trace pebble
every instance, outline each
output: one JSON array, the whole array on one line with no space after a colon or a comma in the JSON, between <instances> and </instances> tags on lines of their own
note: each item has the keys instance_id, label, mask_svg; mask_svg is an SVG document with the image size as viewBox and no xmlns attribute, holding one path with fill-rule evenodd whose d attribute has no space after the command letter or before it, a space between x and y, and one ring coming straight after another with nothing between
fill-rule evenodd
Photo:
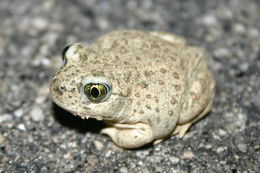
<instances>
[{"instance_id":1,"label":"pebble","mask_svg":"<svg viewBox=\"0 0 260 173\"><path fill-rule=\"evenodd\" d=\"M244 143L240 143L238 144L238 148L241 152L245 153L247 150L247 145Z\"/></svg>"},{"instance_id":2,"label":"pebble","mask_svg":"<svg viewBox=\"0 0 260 173\"><path fill-rule=\"evenodd\" d=\"M207 26L214 26L218 25L219 22L218 21L216 17L212 15L207 15L203 17L202 16L200 23L201 23Z\"/></svg>"},{"instance_id":3,"label":"pebble","mask_svg":"<svg viewBox=\"0 0 260 173\"><path fill-rule=\"evenodd\" d=\"M4 143L5 139L3 135L1 133L0 135L0 144Z\"/></svg>"},{"instance_id":4,"label":"pebble","mask_svg":"<svg viewBox=\"0 0 260 173\"><path fill-rule=\"evenodd\" d=\"M9 114L2 114L4 115L0 115L0 123L7 121L10 121L12 118L13 117Z\"/></svg>"},{"instance_id":5,"label":"pebble","mask_svg":"<svg viewBox=\"0 0 260 173\"><path fill-rule=\"evenodd\" d=\"M34 106L31 111L30 114L31 117L33 121L38 122L39 122L43 121L45 117L44 118L43 110L39 107L41 106L35 105Z\"/></svg>"},{"instance_id":6,"label":"pebble","mask_svg":"<svg viewBox=\"0 0 260 173\"><path fill-rule=\"evenodd\" d=\"M42 31L46 29L47 29L48 25L48 21L44 18L40 17L36 17L32 20L32 24L34 28L40 31Z\"/></svg>"},{"instance_id":7,"label":"pebble","mask_svg":"<svg viewBox=\"0 0 260 173\"><path fill-rule=\"evenodd\" d=\"M144 159L149 153L149 151L140 151L136 152L137 157L142 158L140 159Z\"/></svg>"},{"instance_id":8,"label":"pebble","mask_svg":"<svg viewBox=\"0 0 260 173\"><path fill-rule=\"evenodd\" d=\"M63 157L68 160L73 160L73 155L72 157L71 153L66 153Z\"/></svg>"},{"instance_id":9,"label":"pebble","mask_svg":"<svg viewBox=\"0 0 260 173\"><path fill-rule=\"evenodd\" d=\"M177 164L180 160L178 157L172 156L168 159L174 164Z\"/></svg>"},{"instance_id":10,"label":"pebble","mask_svg":"<svg viewBox=\"0 0 260 173\"><path fill-rule=\"evenodd\" d=\"M120 173L128 173L128 171L126 167L121 167L119 170Z\"/></svg>"},{"instance_id":11,"label":"pebble","mask_svg":"<svg viewBox=\"0 0 260 173\"><path fill-rule=\"evenodd\" d=\"M228 148L226 147L220 146L222 147L218 147L216 150L217 153L220 153L226 150Z\"/></svg>"},{"instance_id":12,"label":"pebble","mask_svg":"<svg viewBox=\"0 0 260 173\"><path fill-rule=\"evenodd\" d=\"M13 112L15 117L19 118L23 116L24 112L24 110L20 108L21 109L18 109Z\"/></svg>"},{"instance_id":13,"label":"pebble","mask_svg":"<svg viewBox=\"0 0 260 173\"><path fill-rule=\"evenodd\" d=\"M246 29L244 25L240 23L237 23L232 26L235 28L233 28L236 33L241 34L245 33L246 31Z\"/></svg>"},{"instance_id":14,"label":"pebble","mask_svg":"<svg viewBox=\"0 0 260 173\"><path fill-rule=\"evenodd\" d=\"M104 146L103 143L97 140L96 141L95 139L94 144L97 149L98 150L102 150Z\"/></svg>"},{"instance_id":15,"label":"pebble","mask_svg":"<svg viewBox=\"0 0 260 173\"><path fill-rule=\"evenodd\" d=\"M17 128L22 131L26 131L25 125L23 124L18 124Z\"/></svg>"},{"instance_id":16,"label":"pebble","mask_svg":"<svg viewBox=\"0 0 260 173\"><path fill-rule=\"evenodd\" d=\"M191 151L186 151L182 154L181 158L184 159L191 159L195 156L193 152Z\"/></svg>"}]
</instances>

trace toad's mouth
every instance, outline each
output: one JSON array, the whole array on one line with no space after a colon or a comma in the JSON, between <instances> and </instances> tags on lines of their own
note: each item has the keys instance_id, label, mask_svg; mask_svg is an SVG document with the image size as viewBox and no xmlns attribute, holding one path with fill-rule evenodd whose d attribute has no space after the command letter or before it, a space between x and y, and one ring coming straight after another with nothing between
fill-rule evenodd
<instances>
[{"instance_id":1,"label":"toad's mouth","mask_svg":"<svg viewBox=\"0 0 260 173\"><path fill-rule=\"evenodd\" d=\"M99 115L88 112L82 112L78 110L72 108L68 106L65 106L57 101L54 100L54 103L58 106L65 110L65 111L70 112L70 113L83 119L89 119L89 118L98 120L99 121L103 120L108 121L115 121L115 117L117 116L109 115ZM91 110L90 108L86 107L83 108L86 110Z\"/></svg>"}]
</instances>

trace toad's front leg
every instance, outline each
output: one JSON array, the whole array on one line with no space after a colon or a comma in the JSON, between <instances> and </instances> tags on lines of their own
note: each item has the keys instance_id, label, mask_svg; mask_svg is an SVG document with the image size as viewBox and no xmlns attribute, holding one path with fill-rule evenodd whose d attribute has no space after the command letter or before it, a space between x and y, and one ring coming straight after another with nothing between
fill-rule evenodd
<instances>
[{"instance_id":1,"label":"toad's front leg","mask_svg":"<svg viewBox=\"0 0 260 173\"><path fill-rule=\"evenodd\" d=\"M136 148L144 145L153 141L154 139L152 128L149 125L141 123L136 123L138 124L115 124L111 127L109 127L102 129L101 133L108 135L112 139L114 143L120 147L125 148L131 149L132 148Z\"/></svg>"}]
</instances>

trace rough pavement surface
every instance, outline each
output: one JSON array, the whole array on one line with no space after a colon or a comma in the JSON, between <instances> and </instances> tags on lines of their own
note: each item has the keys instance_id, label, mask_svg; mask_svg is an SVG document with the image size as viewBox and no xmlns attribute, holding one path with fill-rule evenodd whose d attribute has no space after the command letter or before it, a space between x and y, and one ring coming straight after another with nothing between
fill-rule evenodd
<instances>
[{"instance_id":1,"label":"rough pavement surface","mask_svg":"<svg viewBox=\"0 0 260 173\"><path fill-rule=\"evenodd\" d=\"M260 0L254 0L178 0L144 1L132 0L126 1L114 0L108 1L102 0L0 0L0 7L0 143L0 172L56 173L61 172L103 172L137 173L159 172L232 173L260 173ZM109 31L121 28L133 28L147 31L154 30L168 31L187 37L190 44L205 47L212 56L209 61L210 68L214 71L217 82L217 91L213 110L209 115L194 125L182 140L175 136L155 146L147 146L134 150L123 150L115 146L108 137L97 133L104 124L94 120L82 120L66 112L53 104L48 94L48 82L50 77L61 64L60 52L66 44L82 41L90 42L99 36Z\"/></svg>"}]
</instances>

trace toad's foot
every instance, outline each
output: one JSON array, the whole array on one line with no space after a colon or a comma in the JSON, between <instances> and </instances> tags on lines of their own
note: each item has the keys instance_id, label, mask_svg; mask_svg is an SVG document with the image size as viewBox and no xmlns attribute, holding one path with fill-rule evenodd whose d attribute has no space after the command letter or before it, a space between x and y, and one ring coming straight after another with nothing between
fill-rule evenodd
<instances>
[{"instance_id":1,"label":"toad's foot","mask_svg":"<svg viewBox=\"0 0 260 173\"><path fill-rule=\"evenodd\" d=\"M192 124L193 123L185 123L187 124L177 125L172 134L173 135L179 134L179 137L182 138L185 134Z\"/></svg>"},{"instance_id":2,"label":"toad's foot","mask_svg":"<svg viewBox=\"0 0 260 173\"><path fill-rule=\"evenodd\" d=\"M102 129L101 133L104 134L108 135L112 139L115 144L123 148L129 148L127 149L136 148L142 146L153 141L154 140L153 135L152 128L149 126L145 124L139 123L131 125L123 124L116 124L112 126L114 127L109 127Z\"/></svg>"}]
</instances>

